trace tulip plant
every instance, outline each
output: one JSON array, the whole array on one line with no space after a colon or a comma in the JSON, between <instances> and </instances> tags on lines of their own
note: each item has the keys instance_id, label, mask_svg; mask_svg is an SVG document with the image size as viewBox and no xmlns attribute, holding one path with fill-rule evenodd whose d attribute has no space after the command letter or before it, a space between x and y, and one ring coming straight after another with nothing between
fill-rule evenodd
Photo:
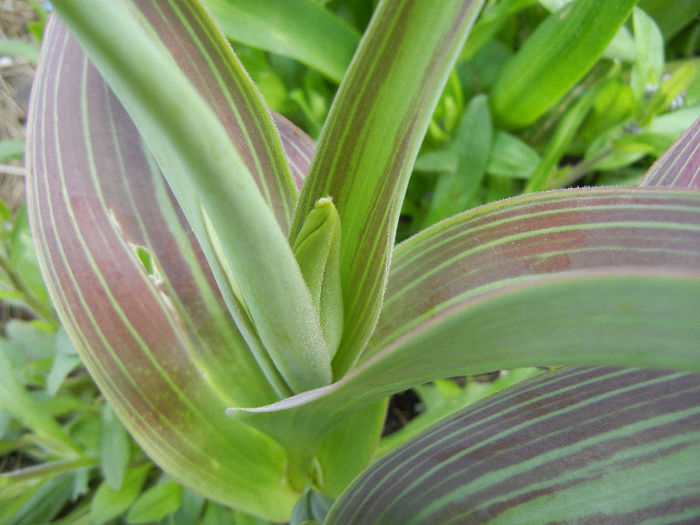
<instances>
[{"instance_id":1,"label":"tulip plant","mask_svg":"<svg viewBox=\"0 0 700 525\"><path fill-rule=\"evenodd\" d=\"M91 375L122 422L151 458L175 479L209 498L268 520L287 521L303 493L335 498L326 523L465 523L501 518L509 522L634 521L642 517L685 519L700 514L697 465L700 444L700 306L700 119L651 169L639 187L584 188L534 193L485 205L446 219L395 246L395 235L410 174L432 116L484 0L381 0L344 76L317 143L267 106L207 9L197 0L54 0L30 107L27 148L29 213L43 274L60 318ZM541 33L553 43L544 55L525 50L509 67L488 102L495 119L512 128L531 123L551 109L579 79L570 62L589 68L631 13L636 1L578 0L543 24ZM376 461L374 452L385 416L388 395L436 379L527 366L555 367L545 374L452 417ZM550 87L544 99L527 91L534 78ZM565 61L557 48L571 44Z\"/></svg>"}]
</instances>

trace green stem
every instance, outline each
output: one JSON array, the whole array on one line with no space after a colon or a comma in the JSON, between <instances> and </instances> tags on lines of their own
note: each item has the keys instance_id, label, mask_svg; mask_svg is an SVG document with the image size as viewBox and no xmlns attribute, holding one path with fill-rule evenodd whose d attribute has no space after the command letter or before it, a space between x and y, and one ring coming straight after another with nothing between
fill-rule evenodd
<instances>
[{"instance_id":1,"label":"green stem","mask_svg":"<svg viewBox=\"0 0 700 525\"><path fill-rule=\"evenodd\" d=\"M80 457L55 461L1 474L0 479L6 482L16 482L44 478L54 477L57 475L84 467L91 467L99 465L99 458L90 456L80 456Z\"/></svg>"},{"instance_id":2,"label":"green stem","mask_svg":"<svg viewBox=\"0 0 700 525\"><path fill-rule=\"evenodd\" d=\"M5 275L13 288L22 295L22 299L26 304L33 311L53 328L58 328L59 324L54 313L52 308L46 305L30 290L26 287L21 277L14 272L10 266L7 260L4 256L0 256L0 269Z\"/></svg>"}]
</instances>

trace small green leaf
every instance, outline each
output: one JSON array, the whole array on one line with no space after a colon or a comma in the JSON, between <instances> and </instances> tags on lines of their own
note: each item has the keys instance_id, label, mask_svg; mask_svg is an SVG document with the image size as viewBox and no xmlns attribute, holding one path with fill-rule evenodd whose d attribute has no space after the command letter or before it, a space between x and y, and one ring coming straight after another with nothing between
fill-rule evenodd
<instances>
[{"instance_id":1,"label":"small green leaf","mask_svg":"<svg viewBox=\"0 0 700 525\"><path fill-rule=\"evenodd\" d=\"M12 39L4 38L0 40L0 56L20 56L29 59L31 62L36 63L39 57L39 45L35 42L17 39Z\"/></svg>"},{"instance_id":2,"label":"small green leaf","mask_svg":"<svg viewBox=\"0 0 700 525\"><path fill-rule=\"evenodd\" d=\"M631 85L638 100L642 100L649 89L655 89L661 81L664 67L664 44L662 35L654 20L641 9L634 7L633 19L637 58L631 74Z\"/></svg>"},{"instance_id":3,"label":"small green leaf","mask_svg":"<svg viewBox=\"0 0 700 525\"><path fill-rule=\"evenodd\" d=\"M335 353L342 335L343 325L343 302L340 269L341 226L339 216L331 198L320 198L309 214L303 224L293 246L293 251L310 292L313 304L319 316L326 343L331 359Z\"/></svg>"},{"instance_id":4,"label":"small green leaf","mask_svg":"<svg viewBox=\"0 0 700 525\"><path fill-rule=\"evenodd\" d=\"M525 42L505 67L491 93L491 100L494 118L505 126L513 128L523 127L532 123L560 100L574 84L590 70L627 17L637 0L579 0L550 15Z\"/></svg>"},{"instance_id":5,"label":"small green leaf","mask_svg":"<svg viewBox=\"0 0 700 525\"><path fill-rule=\"evenodd\" d=\"M130 442L125 429L109 405L105 403L102 410L101 426L100 431L100 449L101 467L104 477L111 488L116 491L121 488L124 476L129 463L130 451Z\"/></svg>"},{"instance_id":6,"label":"small green leaf","mask_svg":"<svg viewBox=\"0 0 700 525\"><path fill-rule=\"evenodd\" d=\"M491 147L493 128L486 95L477 95L471 100L463 114L453 142L450 147L455 151L458 161L458 167L455 173L442 174L438 180L429 210L423 225L427 226L470 208L477 204L476 195L484 176Z\"/></svg>"},{"instance_id":7,"label":"small green leaf","mask_svg":"<svg viewBox=\"0 0 700 525\"><path fill-rule=\"evenodd\" d=\"M182 498L182 487L174 481L165 481L152 487L142 494L139 497L134 503L126 518L128 524L136 524L147 523L157 521L175 512L181 504Z\"/></svg>"},{"instance_id":8,"label":"small green leaf","mask_svg":"<svg viewBox=\"0 0 700 525\"><path fill-rule=\"evenodd\" d=\"M90 511L90 517L91 521L97 524L101 524L111 520L118 516L127 510L136 499L140 492L147 475L153 466L149 463L137 467L131 468L126 473L120 490L113 490L106 480L101 483L96 492L94 497L91 502Z\"/></svg>"},{"instance_id":9,"label":"small green leaf","mask_svg":"<svg viewBox=\"0 0 700 525\"><path fill-rule=\"evenodd\" d=\"M539 154L530 146L525 142L516 136L507 132L499 130L495 132L486 170L490 174L502 177L518 179L526 179L530 177L536 169L541 160Z\"/></svg>"},{"instance_id":10,"label":"small green leaf","mask_svg":"<svg viewBox=\"0 0 700 525\"><path fill-rule=\"evenodd\" d=\"M0 141L0 162L4 162L13 159L22 158L25 151L25 141L22 139L4 139Z\"/></svg>"}]
</instances>

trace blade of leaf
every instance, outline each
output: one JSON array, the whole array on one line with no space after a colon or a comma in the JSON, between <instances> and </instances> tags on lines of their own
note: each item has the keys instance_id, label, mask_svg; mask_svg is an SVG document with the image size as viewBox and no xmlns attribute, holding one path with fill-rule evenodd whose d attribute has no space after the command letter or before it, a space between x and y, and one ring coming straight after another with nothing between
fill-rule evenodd
<instances>
[{"instance_id":1,"label":"blade of leaf","mask_svg":"<svg viewBox=\"0 0 700 525\"><path fill-rule=\"evenodd\" d=\"M299 200L290 237L293 243L304 220L319 198L332 197L340 215L343 234L341 250L341 271L345 308L345 325L343 338L333 364L334 373L337 378L350 368L369 336L379 313L393 239L403 196L411 169L434 109L470 27L483 2L478 0L448 0L438 10L430 0L417 0L409 2L384 1L378 7L337 95L320 139L316 155Z\"/></svg>"},{"instance_id":2,"label":"blade of leaf","mask_svg":"<svg viewBox=\"0 0 700 525\"><path fill-rule=\"evenodd\" d=\"M162 42L153 40L150 33L167 30L153 21L149 31L139 23L150 11L150 3L100 0L86 4L61 0L54 5L125 107L157 161L215 272L220 288L239 289L247 310L268 354L292 391L301 391L327 384L331 380L330 362L318 319L302 276L284 234L216 114L195 90ZM190 0L183 5L166 4L171 10L166 11L162 3L153 8L176 18L182 17L207 18L199 3ZM225 293L229 307L240 323L243 315Z\"/></svg>"},{"instance_id":3,"label":"blade of leaf","mask_svg":"<svg viewBox=\"0 0 700 525\"><path fill-rule=\"evenodd\" d=\"M597 60L633 8L637 0L622 0L615 2L604 0L578 0L553 13L541 24L506 65L491 91L491 101L494 118L503 125L513 128L523 127L532 123L560 100L573 85L584 76Z\"/></svg>"},{"instance_id":4,"label":"blade of leaf","mask_svg":"<svg viewBox=\"0 0 700 525\"><path fill-rule=\"evenodd\" d=\"M652 187L666 187L700 189L700 116L692 125L652 166L646 174L640 185Z\"/></svg>"},{"instance_id":5,"label":"blade of leaf","mask_svg":"<svg viewBox=\"0 0 700 525\"><path fill-rule=\"evenodd\" d=\"M236 40L248 45L293 58L321 72L336 82L340 82L359 42L360 35L354 28L314 1L310 0L259 0L252 2L245 0L204 0L205 4L229 39Z\"/></svg>"},{"instance_id":6,"label":"blade of leaf","mask_svg":"<svg viewBox=\"0 0 700 525\"><path fill-rule=\"evenodd\" d=\"M283 483L285 452L276 443L242 425L230 425L222 410L231 404L271 402L277 398L229 315L198 246L162 176L126 113L76 46L55 28L55 19L49 23L45 37L46 44L30 106L28 202L41 266L60 316L94 379L125 425L151 457L172 476L212 499L278 520L286 519L299 494Z\"/></svg>"},{"instance_id":7,"label":"blade of leaf","mask_svg":"<svg viewBox=\"0 0 700 525\"><path fill-rule=\"evenodd\" d=\"M700 454L700 382L697 375L640 370L570 368L548 374L501 393L457 415L450 417L373 465L335 502L325 524L357 524L482 523L635 522L652 519L663 521L687 520L700 515L697 472L692 458Z\"/></svg>"}]
</instances>

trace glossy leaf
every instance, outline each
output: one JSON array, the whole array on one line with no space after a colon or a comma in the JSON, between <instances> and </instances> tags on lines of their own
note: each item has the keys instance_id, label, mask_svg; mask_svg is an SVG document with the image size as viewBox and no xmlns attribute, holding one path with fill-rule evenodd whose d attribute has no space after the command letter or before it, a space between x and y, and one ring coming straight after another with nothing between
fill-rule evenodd
<instances>
[{"instance_id":1,"label":"glossy leaf","mask_svg":"<svg viewBox=\"0 0 700 525\"><path fill-rule=\"evenodd\" d=\"M613 2L606 0L578 0L551 14L535 31L506 65L491 93L492 110L497 121L508 127L517 128L531 124L562 98L570 88L584 76L598 59L619 28L625 21L637 0L624 0Z\"/></svg>"},{"instance_id":2,"label":"glossy leaf","mask_svg":"<svg viewBox=\"0 0 700 525\"><path fill-rule=\"evenodd\" d=\"M360 36L355 29L313 0L259 0L252 2L245 0L205 0L204 2L228 38L248 45L293 58L323 73L336 82L340 82L360 40Z\"/></svg>"},{"instance_id":3,"label":"glossy leaf","mask_svg":"<svg viewBox=\"0 0 700 525\"><path fill-rule=\"evenodd\" d=\"M379 313L394 234L404 193L411 169L437 101L482 1L452 0L442 3L440 9L435 9L434 1L416 0L409 2L381 2L336 97L319 142L317 152L299 200L290 237L293 244L304 220L318 199L331 196L341 218L343 237L341 249L341 271L345 309L344 335L333 364L334 373L337 378L351 367L370 334Z\"/></svg>"},{"instance_id":4,"label":"glossy leaf","mask_svg":"<svg viewBox=\"0 0 700 525\"><path fill-rule=\"evenodd\" d=\"M629 523L653 519L663 522L694 520L700 513L700 496L694 459L700 452L700 381L698 375L640 370L572 368L554 372L512 388L447 419L372 465L336 502L325 523L329 525L493 523L555 523L562 522Z\"/></svg>"},{"instance_id":5,"label":"glossy leaf","mask_svg":"<svg viewBox=\"0 0 700 525\"><path fill-rule=\"evenodd\" d=\"M232 291L223 294L239 326L246 326L248 315L256 334L243 333L249 341L258 335L267 356L288 387L280 393L301 391L328 383L331 379L330 362L317 314L282 227L246 166L238 148L247 149L245 126L242 139L232 141L222 123L222 119L202 97L187 77L203 74L176 63L167 43L153 38L152 33L165 34L172 29L184 40L193 40L195 49L202 39L207 39L236 81L235 89L246 96L241 103L251 117L270 121L267 111L249 79L199 2L156 4L145 2L101 0L86 4L62 1L53 4L105 78L135 123L168 182L211 266L220 289ZM272 126L269 122L261 146L275 151L286 177L278 178L293 192L293 184ZM134 22L144 18L150 30ZM206 66L208 57L199 55L201 66ZM239 294L244 306L233 299Z\"/></svg>"}]
</instances>

